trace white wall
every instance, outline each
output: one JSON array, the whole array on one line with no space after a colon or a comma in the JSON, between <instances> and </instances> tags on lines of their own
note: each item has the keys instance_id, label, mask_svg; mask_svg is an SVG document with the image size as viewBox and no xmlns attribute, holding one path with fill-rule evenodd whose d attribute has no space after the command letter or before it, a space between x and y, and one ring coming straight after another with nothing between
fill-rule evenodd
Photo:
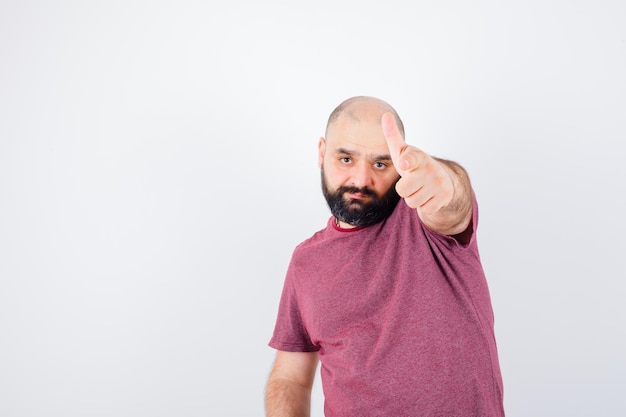
<instances>
[{"instance_id":1,"label":"white wall","mask_svg":"<svg viewBox=\"0 0 626 417\"><path fill-rule=\"evenodd\" d=\"M408 141L436 155L457 160L469 170L481 205L479 243L494 302L508 416L624 416L626 381L624 223L624 142L626 132L626 4L621 1L436 1L269 2L139 1L2 1L0 13L0 416L262 416L263 388L274 354L266 344L273 328L284 273L293 247L323 225L329 215L320 192L315 148L330 110L346 97L363 94L379 96L395 106L405 121ZM322 415L321 392L316 384L314 415Z\"/></svg>"}]
</instances>

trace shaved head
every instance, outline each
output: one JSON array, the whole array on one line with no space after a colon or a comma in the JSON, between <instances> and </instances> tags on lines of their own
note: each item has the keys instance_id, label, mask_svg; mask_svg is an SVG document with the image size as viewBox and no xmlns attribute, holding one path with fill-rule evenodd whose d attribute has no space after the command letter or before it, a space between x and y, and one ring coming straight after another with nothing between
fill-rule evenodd
<instances>
[{"instance_id":1,"label":"shaved head","mask_svg":"<svg viewBox=\"0 0 626 417\"><path fill-rule=\"evenodd\" d=\"M322 190L332 214L343 227L365 227L383 221L391 214L400 198L394 186L400 177L393 164L387 140L383 131L382 116L386 113L392 114L402 137L404 136L403 124L394 108L384 101L374 97L364 96L357 96L345 100L334 109L328 119L325 138L320 138L319 145L318 165L321 169Z\"/></svg>"},{"instance_id":2,"label":"shaved head","mask_svg":"<svg viewBox=\"0 0 626 417\"><path fill-rule=\"evenodd\" d=\"M380 118L384 112L389 112L393 114L399 129L404 138L404 126L399 116L394 108L386 102L378 98L367 96L356 96L347 99L341 103L334 109L330 115L327 123L325 136L328 137L329 128L339 119L345 117L349 118L354 121L360 121L373 116Z\"/></svg>"}]
</instances>

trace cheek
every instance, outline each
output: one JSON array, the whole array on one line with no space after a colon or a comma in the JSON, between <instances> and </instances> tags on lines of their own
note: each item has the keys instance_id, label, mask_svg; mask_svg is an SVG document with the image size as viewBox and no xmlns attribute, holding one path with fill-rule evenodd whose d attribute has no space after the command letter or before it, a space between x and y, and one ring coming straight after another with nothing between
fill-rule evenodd
<instances>
[{"instance_id":1,"label":"cheek","mask_svg":"<svg viewBox=\"0 0 626 417\"><path fill-rule=\"evenodd\" d=\"M345 184L345 183L350 177L346 170L342 170L332 166L332 164L328 164L328 165L324 167L324 172L326 179L327 183L331 188L335 189Z\"/></svg>"},{"instance_id":2,"label":"cheek","mask_svg":"<svg viewBox=\"0 0 626 417\"><path fill-rule=\"evenodd\" d=\"M394 173L395 174L388 176L390 177L381 178L377 184L376 191L379 196L384 196L390 189L394 188L396 183L400 177Z\"/></svg>"}]
</instances>

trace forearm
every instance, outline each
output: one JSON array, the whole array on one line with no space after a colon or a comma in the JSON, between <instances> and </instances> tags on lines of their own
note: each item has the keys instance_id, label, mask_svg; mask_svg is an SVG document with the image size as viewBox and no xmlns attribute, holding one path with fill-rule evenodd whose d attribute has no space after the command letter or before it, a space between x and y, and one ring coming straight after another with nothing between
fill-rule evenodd
<instances>
[{"instance_id":1,"label":"forearm","mask_svg":"<svg viewBox=\"0 0 626 417\"><path fill-rule=\"evenodd\" d=\"M267 417L310 417L311 395L311 388L286 380L278 378L270 378L266 388L265 408Z\"/></svg>"},{"instance_id":2,"label":"forearm","mask_svg":"<svg viewBox=\"0 0 626 417\"><path fill-rule=\"evenodd\" d=\"M432 229L442 234L449 235L456 235L465 231L470 225L472 214L473 201L471 184L467 172L460 165L452 161L436 158L434 158L444 166L451 178L453 185L453 191L452 196L448 204L441 208L437 212L427 215L420 215L425 223Z\"/></svg>"}]
</instances>

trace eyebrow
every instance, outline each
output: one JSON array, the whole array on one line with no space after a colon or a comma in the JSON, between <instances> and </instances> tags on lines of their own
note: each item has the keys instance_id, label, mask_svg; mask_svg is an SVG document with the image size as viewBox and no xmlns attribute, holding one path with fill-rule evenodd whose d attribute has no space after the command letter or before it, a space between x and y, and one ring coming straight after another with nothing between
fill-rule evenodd
<instances>
[{"instance_id":1,"label":"eyebrow","mask_svg":"<svg viewBox=\"0 0 626 417\"><path fill-rule=\"evenodd\" d=\"M340 154L349 156L353 156L357 155L357 156L361 153L350 150L343 148L339 148L334 152L339 155ZM379 155L371 155L371 160L381 161L389 161L393 158L388 154L381 154Z\"/></svg>"}]
</instances>

